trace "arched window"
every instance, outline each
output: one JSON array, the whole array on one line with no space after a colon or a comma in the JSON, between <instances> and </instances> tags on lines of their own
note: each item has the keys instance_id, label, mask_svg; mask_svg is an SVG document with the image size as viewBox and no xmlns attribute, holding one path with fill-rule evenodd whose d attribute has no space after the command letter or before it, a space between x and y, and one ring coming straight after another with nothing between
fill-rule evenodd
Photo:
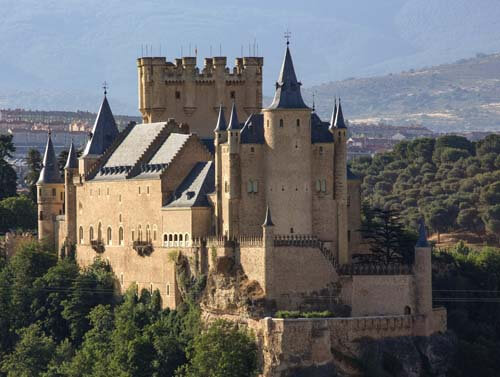
<instances>
[{"instance_id":1,"label":"arched window","mask_svg":"<svg viewBox=\"0 0 500 377\"><path fill-rule=\"evenodd\" d=\"M157 231L155 228L153 231L153 241L156 241L157 237Z\"/></svg>"},{"instance_id":2,"label":"arched window","mask_svg":"<svg viewBox=\"0 0 500 377\"><path fill-rule=\"evenodd\" d=\"M123 229L121 226L119 229L119 245L123 245L124 243L124 234Z\"/></svg>"},{"instance_id":3,"label":"arched window","mask_svg":"<svg viewBox=\"0 0 500 377\"><path fill-rule=\"evenodd\" d=\"M90 226L89 231L89 240L92 241L94 240L94 231L92 226Z\"/></svg>"},{"instance_id":4,"label":"arched window","mask_svg":"<svg viewBox=\"0 0 500 377\"><path fill-rule=\"evenodd\" d=\"M184 246L183 240L183 236L181 233L179 236L179 244L180 246Z\"/></svg>"},{"instance_id":5,"label":"arched window","mask_svg":"<svg viewBox=\"0 0 500 377\"><path fill-rule=\"evenodd\" d=\"M140 224L138 227L138 241L142 241L142 229Z\"/></svg>"},{"instance_id":6,"label":"arched window","mask_svg":"<svg viewBox=\"0 0 500 377\"><path fill-rule=\"evenodd\" d=\"M135 241L135 233L133 229L131 232L131 237L132 241Z\"/></svg>"},{"instance_id":7,"label":"arched window","mask_svg":"<svg viewBox=\"0 0 500 377\"><path fill-rule=\"evenodd\" d=\"M410 315L411 313L411 308L409 306L405 306L404 310L404 314L406 315Z\"/></svg>"},{"instance_id":8,"label":"arched window","mask_svg":"<svg viewBox=\"0 0 500 377\"><path fill-rule=\"evenodd\" d=\"M178 235L176 234L174 234L174 246L178 246Z\"/></svg>"},{"instance_id":9,"label":"arched window","mask_svg":"<svg viewBox=\"0 0 500 377\"><path fill-rule=\"evenodd\" d=\"M168 235L166 234L164 234L163 238L163 242L164 246L168 246Z\"/></svg>"},{"instance_id":10,"label":"arched window","mask_svg":"<svg viewBox=\"0 0 500 377\"><path fill-rule=\"evenodd\" d=\"M296 126L299 127L300 127L300 119L297 119L296 122Z\"/></svg>"},{"instance_id":11,"label":"arched window","mask_svg":"<svg viewBox=\"0 0 500 377\"><path fill-rule=\"evenodd\" d=\"M280 119L279 122L279 127L282 128L283 128L284 124L283 119Z\"/></svg>"},{"instance_id":12,"label":"arched window","mask_svg":"<svg viewBox=\"0 0 500 377\"><path fill-rule=\"evenodd\" d=\"M146 240L147 242L151 241L150 227L148 224L146 227Z\"/></svg>"},{"instance_id":13,"label":"arched window","mask_svg":"<svg viewBox=\"0 0 500 377\"><path fill-rule=\"evenodd\" d=\"M82 244L83 244L84 240L84 238L83 240L84 234L83 227L80 226L79 231L79 243Z\"/></svg>"},{"instance_id":14,"label":"arched window","mask_svg":"<svg viewBox=\"0 0 500 377\"><path fill-rule=\"evenodd\" d=\"M108 227L107 230L107 237L106 242L107 240L107 245L111 245L112 243L112 231L111 227Z\"/></svg>"},{"instance_id":15,"label":"arched window","mask_svg":"<svg viewBox=\"0 0 500 377\"><path fill-rule=\"evenodd\" d=\"M102 226L100 222L98 225L98 232L97 237L98 241L102 241Z\"/></svg>"},{"instance_id":16,"label":"arched window","mask_svg":"<svg viewBox=\"0 0 500 377\"><path fill-rule=\"evenodd\" d=\"M185 246L188 247L189 245L189 235L190 234L186 233L184 238L185 242Z\"/></svg>"},{"instance_id":17,"label":"arched window","mask_svg":"<svg viewBox=\"0 0 500 377\"><path fill-rule=\"evenodd\" d=\"M266 122L266 126L269 127L269 118Z\"/></svg>"}]
</instances>

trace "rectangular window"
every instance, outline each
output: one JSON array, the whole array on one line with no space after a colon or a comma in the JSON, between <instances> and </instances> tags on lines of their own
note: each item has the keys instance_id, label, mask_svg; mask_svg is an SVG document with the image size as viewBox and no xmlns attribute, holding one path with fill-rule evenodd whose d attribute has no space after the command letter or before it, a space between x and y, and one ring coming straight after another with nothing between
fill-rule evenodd
<instances>
[{"instance_id":1,"label":"rectangular window","mask_svg":"<svg viewBox=\"0 0 500 377\"><path fill-rule=\"evenodd\" d=\"M180 99L181 98L181 94L180 91L176 91L175 93L175 97L176 99Z\"/></svg>"},{"instance_id":2,"label":"rectangular window","mask_svg":"<svg viewBox=\"0 0 500 377\"><path fill-rule=\"evenodd\" d=\"M253 181L253 186L252 188L254 193L257 193L258 191L258 181L254 180L256 181Z\"/></svg>"},{"instance_id":3,"label":"rectangular window","mask_svg":"<svg viewBox=\"0 0 500 377\"><path fill-rule=\"evenodd\" d=\"M150 188L151 187L147 186L147 194L151 193L150 192Z\"/></svg>"},{"instance_id":4,"label":"rectangular window","mask_svg":"<svg viewBox=\"0 0 500 377\"><path fill-rule=\"evenodd\" d=\"M43 196L42 195L42 190L40 187L38 193L39 197Z\"/></svg>"},{"instance_id":5,"label":"rectangular window","mask_svg":"<svg viewBox=\"0 0 500 377\"><path fill-rule=\"evenodd\" d=\"M40 211L39 218L40 220L44 220L43 211Z\"/></svg>"},{"instance_id":6,"label":"rectangular window","mask_svg":"<svg viewBox=\"0 0 500 377\"><path fill-rule=\"evenodd\" d=\"M166 287L166 295L169 296L170 296L170 284L167 284Z\"/></svg>"},{"instance_id":7,"label":"rectangular window","mask_svg":"<svg viewBox=\"0 0 500 377\"><path fill-rule=\"evenodd\" d=\"M249 180L247 186L247 191L248 193L252 193L253 189L253 185L251 180Z\"/></svg>"},{"instance_id":8,"label":"rectangular window","mask_svg":"<svg viewBox=\"0 0 500 377\"><path fill-rule=\"evenodd\" d=\"M52 190L52 196L54 196L55 198L56 194L56 190L54 187Z\"/></svg>"},{"instance_id":9,"label":"rectangular window","mask_svg":"<svg viewBox=\"0 0 500 377\"><path fill-rule=\"evenodd\" d=\"M141 188L139 185L138 190L138 194L141 194Z\"/></svg>"},{"instance_id":10,"label":"rectangular window","mask_svg":"<svg viewBox=\"0 0 500 377\"><path fill-rule=\"evenodd\" d=\"M348 242L352 241L351 240L351 232L352 231L348 230L348 235L347 233L348 238Z\"/></svg>"},{"instance_id":11,"label":"rectangular window","mask_svg":"<svg viewBox=\"0 0 500 377\"><path fill-rule=\"evenodd\" d=\"M316 191L319 192L321 191L321 180L317 180L316 183Z\"/></svg>"},{"instance_id":12,"label":"rectangular window","mask_svg":"<svg viewBox=\"0 0 500 377\"><path fill-rule=\"evenodd\" d=\"M325 193L326 191L326 180L322 180L321 185L321 191Z\"/></svg>"},{"instance_id":13,"label":"rectangular window","mask_svg":"<svg viewBox=\"0 0 500 377\"><path fill-rule=\"evenodd\" d=\"M64 201L64 194L62 191L60 194L60 200L63 201Z\"/></svg>"}]
</instances>

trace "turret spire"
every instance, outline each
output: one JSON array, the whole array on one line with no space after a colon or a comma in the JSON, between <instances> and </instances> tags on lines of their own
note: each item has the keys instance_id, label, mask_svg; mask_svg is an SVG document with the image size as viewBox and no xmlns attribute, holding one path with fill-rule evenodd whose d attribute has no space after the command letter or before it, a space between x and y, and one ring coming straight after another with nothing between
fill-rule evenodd
<instances>
[{"instance_id":1,"label":"turret spire","mask_svg":"<svg viewBox=\"0 0 500 377\"><path fill-rule=\"evenodd\" d=\"M297 80L290 51L287 43L286 51L279 76L278 80L276 83L276 90L273 102L269 108L270 109L289 109L308 108L302 98L300 89L301 83Z\"/></svg>"},{"instance_id":2,"label":"turret spire","mask_svg":"<svg viewBox=\"0 0 500 377\"><path fill-rule=\"evenodd\" d=\"M221 132L226 131L227 127L224 111L222 104L220 104L218 118L216 126L214 130L214 132Z\"/></svg>"},{"instance_id":3,"label":"turret spire","mask_svg":"<svg viewBox=\"0 0 500 377\"><path fill-rule=\"evenodd\" d=\"M238 130L240 129L240 125L238 120L236 107L235 102L233 102L231 112L230 118L229 125L227 129L230 130Z\"/></svg>"},{"instance_id":4,"label":"turret spire","mask_svg":"<svg viewBox=\"0 0 500 377\"><path fill-rule=\"evenodd\" d=\"M337 114L337 100L335 97L334 103L334 107L332 113L329 129L330 130L332 130L334 127L335 122Z\"/></svg>"},{"instance_id":5,"label":"turret spire","mask_svg":"<svg viewBox=\"0 0 500 377\"><path fill-rule=\"evenodd\" d=\"M115 121L106 96L105 94L97 116L90 136L90 140L88 141L84 151L83 156L92 155L102 155L111 145L116 138L119 132L116 125Z\"/></svg>"},{"instance_id":6,"label":"turret spire","mask_svg":"<svg viewBox=\"0 0 500 377\"><path fill-rule=\"evenodd\" d=\"M71 141L70 148L68 153L68 157L64 168L67 169L74 169L78 168L78 165L77 158L73 141Z\"/></svg>"},{"instance_id":7,"label":"turret spire","mask_svg":"<svg viewBox=\"0 0 500 377\"><path fill-rule=\"evenodd\" d=\"M420 219L419 224L419 236L417 242L415 246L419 248L422 248L429 247L429 243L428 242L427 237L424 220L422 219Z\"/></svg>"},{"instance_id":8,"label":"turret spire","mask_svg":"<svg viewBox=\"0 0 500 377\"><path fill-rule=\"evenodd\" d=\"M44 155L42 167L39 178L37 182L38 184L49 183L62 183L62 179L59 170L58 163L51 138L51 131L48 132L48 137Z\"/></svg>"},{"instance_id":9,"label":"turret spire","mask_svg":"<svg viewBox=\"0 0 500 377\"><path fill-rule=\"evenodd\" d=\"M268 205L266 211L266 216L264 222L262 226L265 227L267 227L274 226L274 225L271 218L271 213L270 208Z\"/></svg>"},{"instance_id":10,"label":"turret spire","mask_svg":"<svg viewBox=\"0 0 500 377\"><path fill-rule=\"evenodd\" d=\"M339 98L338 104L338 108L336 113L334 125L335 128L347 128L345 124L342 108L341 103L341 99Z\"/></svg>"}]
</instances>

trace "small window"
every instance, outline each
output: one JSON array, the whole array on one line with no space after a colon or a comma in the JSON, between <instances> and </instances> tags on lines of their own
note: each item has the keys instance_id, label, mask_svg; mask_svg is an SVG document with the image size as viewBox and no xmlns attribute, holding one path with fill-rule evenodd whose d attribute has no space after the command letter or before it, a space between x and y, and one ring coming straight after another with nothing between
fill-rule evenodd
<instances>
[{"instance_id":1,"label":"small window","mask_svg":"<svg viewBox=\"0 0 500 377\"><path fill-rule=\"evenodd\" d=\"M108 187L106 190L106 194L109 196L110 195L110 191Z\"/></svg>"},{"instance_id":2,"label":"small window","mask_svg":"<svg viewBox=\"0 0 500 377\"><path fill-rule=\"evenodd\" d=\"M283 120L284 119L280 119L279 122L279 127L282 128L283 128L284 125Z\"/></svg>"},{"instance_id":3,"label":"small window","mask_svg":"<svg viewBox=\"0 0 500 377\"><path fill-rule=\"evenodd\" d=\"M54 196L55 198L56 194L56 190L54 187L52 190L52 196Z\"/></svg>"},{"instance_id":4,"label":"small window","mask_svg":"<svg viewBox=\"0 0 500 377\"><path fill-rule=\"evenodd\" d=\"M231 91L230 93L230 97L231 99L235 99L235 91Z\"/></svg>"},{"instance_id":5,"label":"small window","mask_svg":"<svg viewBox=\"0 0 500 377\"><path fill-rule=\"evenodd\" d=\"M255 152L255 151L254 147L251 147L250 150L252 153Z\"/></svg>"},{"instance_id":6,"label":"small window","mask_svg":"<svg viewBox=\"0 0 500 377\"><path fill-rule=\"evenodd\" d=\"M63 201L64 201L64 192L61 192L60 195L60 200Z\"/></svg>"},{"instance_id":7,"label":"small window","mask_svg":"<svg viewBox=\"0 0 500 377\"><path fill-rule=\"evenodd\" d=\"M107 245L111 245L112 243L112 231L111 227L108 227L107 230Z\"/></svg>"},{"instance_id":8,"label":"small window","mask_svg":"<svg viewBox=\"0 0 500 377\"><path fill-rule=\"evenodd\" d=\"M258 180L257 182L256 180L252 182L252 191L255 193L259 192L258 191Z\"/></svg>"},{"instance_id":9,"label":"small window","mask_svg":"<svg viewBox=\"0 0 500 377\"><path fill-rule=\"evenodd\" d=\"M153 232L153 241L156 241L157 237L157 232L155 229Z\"/></svg>"},{"instance_id":10,"label":"small window","mask_svg":"<svg viewBox=\"0 0 500 377\"><path fill-rule=\"evenodd\" d=\"M89 229L89 240L92 241L94 240L94 231L92 225Z\"/></svg>"},{"instance_id":11,"label":"small window","mask_svg":"<svg viewBox=\"0 0 500 377\"><path fill-rule=\"evenodd\" d=\"M266 121L266 126L269 127L269 120Z\"/></svg>"},{"instance_id":12,"label":"small window","mask_svg":"<svg viewBox=\"0 0 500 377\"><path fill-rule=\"evenodd\" d=\"M319 148L319 154L322 155L323 153L323 148L321 145Z\"/></svg>"},{"instance_id":13,"label":"small window","mask_svg":"<svg viewBox=\"0 0 500 377\"><path fill-rule=\"evenodd\" d=\"M347 207L350 207L351 198L349 194L347 197Z\"/></svg>"},{"instance_id":14,"label":"small window","mask_svg":"<svg viewBox=\"0 0 500 377\"><path fill-rule=\"evenodd\" d=\"M181 98L181 94L180 91L176 91L175 93L175 97L176 99L180 99Z\"/></svg>"},{"instance_id":15,"label":"small window","mask_svg":"<svg viewBox=\"0 0 500 377\"><path fill-rule=\"evenodd\" d=\"M185 239L185 246L188 247L189 245L189 235L187 232L185 235L184 241Z\"/></svg>"},{"instance_id":16,"label":"small window","mask_svg":"<svg viewBox=\"0 0 500 377\"><path fill-rule=\"evenodd\" d=\"M151 193L150 192L150 188L151 187L147 186L147 194Z\"/></svg>"},{"instance_id":17,"label":"small window","mask_svg":"<svg viewBox=\"0 0 500 377\"><path fill-rule=\"evenodd\" d=\"M40 211L39 216L39 218L42 222L44 220L44 216L43 211Z\"/></svg>"},{"instance_id":18,"label":"small window","mask_svg":"<svg viewBox=\"0 0 500 377\"><path fill-rule=\"evenodd\" d=\"M124 243L124 234L123 229L121 226L119 229L119 245L123 245Z\"/></svg>"},{"instance_id":19,"label":"small window","mask_svg":"<svg viewBox=\"0 0 500 377\"><path fill-rule=\"evenodd\" d=\"M132 241L135 241L135 233L133 229L131 232L131 237Z\"/></svg>"},{"instance_id":20,"label":"small window","mask_svg":"<svg viewBox=\"0 0 500 377\"><path fill-rule=\"evenodd\" d=\"M321 180L318 179L316 182L316 190L317 192L321 192Z\"/></svg>"},{"instance_id":21,"label":"small window","mask_svg":"<svg viewBox=\"0 0 500 377\"><path fill-rule=\"evenodd\" d=\"M405 306L404 310L404 314L407 315L411 315L411 308L409 306Z\"/></svg>"},{"instance_id":22,"label":"small window","mask_svg":"<svg viewBox=\"0 0 500 377\"><path fill-rule=\"evenodd\" d=\"M225 183L225 192L228 193L229 191L229 185L227 181Z\"/></svg>"},{"instance_id":23,"label":"small window","mask_svg":"<svg viewBox=\"0 0 500 377\"><path fill-rule=\"evenodd\" d=\"M166 287L166 295L169 296L170 296L170 284L167 284Z\"/></svg>"},{"instance_id":24,"label":"small window","mask_svg":"<svg viewBox=\"0 0 500 377\"><path fill-rule=\"evenodd\" d=\"M119 198L119 202L121 202L122 201L122 197L120 193Z\"/></svg>"},{"instance_id":25,"label":"small window","mask_svg":"<svg viewBox=\"0 0 500 377\"><path fill-rule=\"evenodd\" d=\"M141 194L141 188L139 185L138 190L138 194Z\"/></svg>"},{"instance_id":26,"label":"small window","mask_svg":"<svg viewBox=\"0 0 500 377\"><path fill-rule=\"evenodd\" d=\"M62 215L63 214L63 210L61 208L59 211L59 215Z\"/></svg>"},{"instance_id":27,"label":"small window","mask_svg":"<svg viewBox=\"0 0 500 377\"><path fill-rule=\"evenodd\" d=\"M150 292L152 295L153 291L153 285L154 284L150 283Z\"/></svg>"},{"instance_id":28,"label":"small window","mask_svg":"<svg viewBox=\"0 0 500 377\"><path fill-rule=\"evenodd\" d=\"M102 241L102 228L101 223L99 223L98 228L97 239L100 241Z\"/></svg>"},{"instance_id":29,"label":"small window","mask_svg":"<svg viewBox=\"0 0 500 377\"><path fill-rule=\"evenodd\" d=\"M247 184L247 191L248 193L252 193L253 191L253 185L251 180L249 180Z\"/></svg>"},{"instance_id":30,"label":"small window","mask_svg":"<svg viewBox=\"0 0 500 377\"><path fill-rule=\"evenodd\" d=\"M163 238L163 242L164 246L167 246L168 244L168 235L166 234L164 234Z\"/></svg>"},{"instance_id":31,"label":"small window","mask_svg":"<svg viewBox=\"0 0 500 377\"><path fill-rule=\"evenodd\" d=\"M351 232L349 229L347 233L348 242L352 241L351 240Z\"/></svg>"},{"instance_id":32,"label":"small window","mask_svg":"<svg viewBox=\"0 0 500 377\"><path fill-rule=\"evenodd\" d=\"M120 282L122 286L124 284L124 280L123 273L121 273L120 278Z\"/></svg>"},{"instance_id":33,"label":"small window","mask_svg":"<svg viewBox=\"0 0 500 377\"><path fill-rule=\"evenodd\" d=\"M296 122L296 126L299 127L300 127L300 119L297 119Z\"/></svg>"},{"instance_id":34,"label":"small window","mask_svg":"<svg viewBox=\"0 0 500 377\"><path fill-rule=\"evenodd\" d=\"M122 220L122 215L120 212L119 217L119 221L121 224Z\"/></svg>"},{"instance_id":35,"label":"small window","mask_svg":"<svg viewBox=\"0 0 500 377\"><path fill-rule=\"evenodd\" d=\"M101 190L99 187L98 192L98 196L102 195L101 194Z\"/></svg>"},{"instance_id":36,"label":"small window","mask_svg":"<svg viewBox=\"0 0 500 377\"><path fill-rule=\"evenodd\" d=\"M84 234L83 227L80 226L79 231L79 243L82 244L83 244L84 240Z\"/></svg>"},{"instance_id":37,"label":"small window","mask_svg":"<svg viewBox=\"0 0 500 377\"><path fill-rule=\"evenodd\" d=\"M293 234L294 232L294 228L292 228L294 227L290 228L290 233Z\"/></svg>"},{"instance_id":38,"label":"small window","mask_svg":"<svg viewBox=\"0 0 500 377\"><path fill-rule=\"evenodd\" d=\"M326 191L326 181L324 178L321 183L321 190L324 194Z\"/></svg>"},{"instance_id":39,"label":"small window","mask_svg":"<svg viewBox=\"0 0 500 377\"><path fill-rule=\"evenodd\" d=\"M41 197L42 195L42 190L40 187L38 191L38 196Z\"/></svg>"}]
</instances>

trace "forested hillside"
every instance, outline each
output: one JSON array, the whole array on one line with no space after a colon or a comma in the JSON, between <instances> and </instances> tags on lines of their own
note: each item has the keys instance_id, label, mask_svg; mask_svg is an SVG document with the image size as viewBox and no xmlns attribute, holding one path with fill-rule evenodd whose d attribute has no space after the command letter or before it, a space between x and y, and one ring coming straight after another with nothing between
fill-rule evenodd
<instances>
[{"instance_id":1,"label":"forested hillside","mask_svg":"<svg viewBox=\"0 0 500 377\"><path fill-rule=\"evenodd\" d=\"M424 216L427 224L433 232L465 231L477 234L482 240L498 244L500 235L500 135L492 134L475 144L462 137L449 135L435 139L425 138L397 144L392 152L378 154L373 157L361 157L351 161L351 170L363 178L362 196L370 206L399 211L408 227L415 229L418 218Z\"/></svg>"}]
</instances>

